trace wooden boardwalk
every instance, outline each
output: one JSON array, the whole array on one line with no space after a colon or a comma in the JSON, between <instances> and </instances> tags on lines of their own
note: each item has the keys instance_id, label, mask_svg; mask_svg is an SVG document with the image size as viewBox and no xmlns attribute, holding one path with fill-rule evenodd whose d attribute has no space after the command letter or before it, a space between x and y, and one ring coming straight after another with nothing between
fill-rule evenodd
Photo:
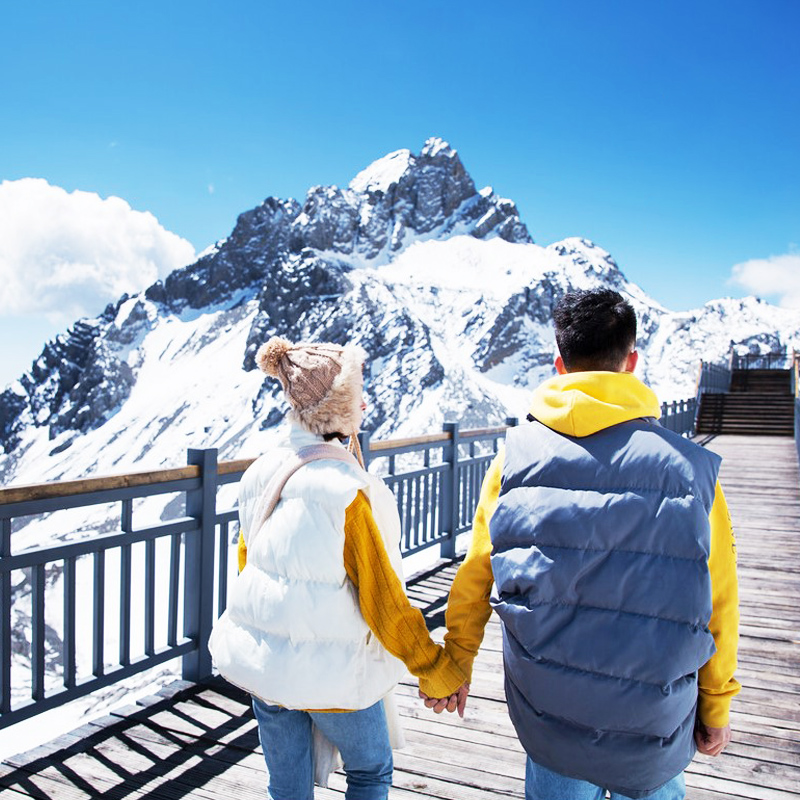
<instances>
[{"instance_id":1,"label":"wooden boardwalk","mask_svg":"<svg viewBox=\"0 0 800 800\"><path fill-rule=\"evenodd\" d=\"M688 799L751 798L755 800L800 800L800 477L792 438L717 437L707 444L726 458L722 479L737 532L742 612L740 670L743 691L733 704L734 741L719 760L697 757L687 772ZM199 686L180 684L25 755L7 759L0 766L0 798L7 800L29 797L70 800L105 798L261 800L266 797L264 770L254 722L243 694L218 680ZM465 721L448 714L437 716L420 705L412 680L402 683L398 692L409 746L397 752L393 800L523 798L524 757L507 717L503 691L499 625L493 617L477 662ZM455 568L447 564L414 581L409 592L440 637L445 599ZM335 774L328 790L317 789L318 799L343 798L343 777Z\"/></svg>"}]
</instances>

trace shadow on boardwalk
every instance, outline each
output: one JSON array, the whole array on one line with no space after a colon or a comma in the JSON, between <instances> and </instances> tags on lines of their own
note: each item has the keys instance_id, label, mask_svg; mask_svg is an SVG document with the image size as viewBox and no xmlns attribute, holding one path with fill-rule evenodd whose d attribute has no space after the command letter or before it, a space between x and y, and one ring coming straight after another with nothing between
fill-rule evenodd
<instances>
[{"instance_id":1,"label":"shadow on boardwalk","mask_svg":"<svg viewBox=\"0 0 800 800\"><path fill-rule=\"evenodd\" d=\"M751 798L755 800L800 800L800 480L793 440L767 437L718 437L706 444L726 457L722 478L737 533L742 607L740 670L743 692L733 705L734 742L720 759L696 758L687 773L688 799ZM87 798L185 798L261 800L266 797L265 773L254 722L245 695L219 679L202 685L175 684L160 694L86 726L46 746L4 762L0 768L0 796L5 800L24 797L72 800ZM410 677L397 691L409 746L397 753L393 800L434 798L468 800L523 797L524 756L508 720L503 689L500 629L493 617L474 670L473 691L464 722L453 715L436 716L420 705ZM444 564L410 582L409 593L438 637L442 637L443 609L456 565ZM330 789L317 789L318 799L343 798L343 776L333 775Z\"/></svg>"}]
</instances>

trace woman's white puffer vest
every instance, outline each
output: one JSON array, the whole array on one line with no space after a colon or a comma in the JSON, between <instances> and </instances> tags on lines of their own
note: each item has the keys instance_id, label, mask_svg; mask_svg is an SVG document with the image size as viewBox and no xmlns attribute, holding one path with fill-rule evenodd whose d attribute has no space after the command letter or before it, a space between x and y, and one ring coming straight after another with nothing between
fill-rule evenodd
<instances>
[{"instance_id":1,"label":"woman's white puffer vest","mask_svg":"<svg viewBox=\"0 0 800 800\"><path fill-rule=\"evenodd\" d=\"M247 547L247 563L231 589L228 607L214 627L209 645L216 667L225 678L268 703L296 709L366 709L391 691L405 672L404 664L384 649L361 616L357 592L347 576L343 560L345 510L362 489L370 500L373 516L383 536L391 563L401 580L400 524L394 497L384 483L354 464L322 459L304 465L287 480L277 506L258 531L253 530L255 511L270 479L291 454L304 447L322 442L322 438L293 425L286 445L259 458L243 475L239 495L240 523Z\"/></svg>"}]
</instances>

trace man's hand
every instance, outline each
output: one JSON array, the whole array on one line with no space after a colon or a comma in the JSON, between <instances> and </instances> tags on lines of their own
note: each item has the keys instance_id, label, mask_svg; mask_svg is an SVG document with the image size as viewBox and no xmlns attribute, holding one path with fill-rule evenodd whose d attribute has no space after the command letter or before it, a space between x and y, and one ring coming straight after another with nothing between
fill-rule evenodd
<instances>
[{"instance_id":1,"label":"man's hand","mask_svg":"<svg viewBox=\"0 0 800 800\"><path fill-rule=\"evenodd\" d=\"M706 726L698 720L694 734L698 750L701 753L714 757L718 756L724 749L730 741L731 737L730 725L723 728L714 728Z\"/></svg>"},{"instance_id":2,"label":"man's hand","mask_svg":"<svg viewBox=\"0 0 800 800\"><path fill-rule=\"evenodd\" d=\"M419 689L419 697L423 700L426 707L433 709L438 714L447 709L448 712L452 713L457 710L460 717L463 718L470 686L470 684L465 682L456 692L448 697L440 698L431 698Z\"/></svg>"}]
</instances>

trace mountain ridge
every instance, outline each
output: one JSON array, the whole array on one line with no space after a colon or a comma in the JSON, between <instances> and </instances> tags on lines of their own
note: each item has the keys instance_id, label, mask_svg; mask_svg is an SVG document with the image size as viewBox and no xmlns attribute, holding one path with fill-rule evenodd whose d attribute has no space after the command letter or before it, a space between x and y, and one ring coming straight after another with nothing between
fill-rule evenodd
<instances>
[{"instance_id":1,"label":"mountain ridge","mask_svg":"<svg viewBox=\"0 0 800 800\"><path fill-rule=\"evenodd\" d=\"M146 466L175 464L184 445L219 447L223 458L263 446L285 410L276 385L255 370L254 351L269 336L361 343L376 366L365 427L379 437L429 432L449 416L477 426L524 414L530 389L553 372L552 307L567 290L609 285L631 298L640 322L641 376L668 400L693 395L699 359L721 361L731 349L777 352L800 345L800 315L753 299L714 301L690 312L670 312L629 281L609 253L586 238L574 237L542 247L534 242L512 201L497 196L489 187L478 191L457 152L445 141L433 138L416 155L405 149L390 153L358 173L346 188L312 186L303 202L272 197L240 215L231 234L196 259L133 297L124 295L95 318L81 320L46 345L30 370L0 393L0 475L5 483Z\"/></svg>"}]
</instances>

